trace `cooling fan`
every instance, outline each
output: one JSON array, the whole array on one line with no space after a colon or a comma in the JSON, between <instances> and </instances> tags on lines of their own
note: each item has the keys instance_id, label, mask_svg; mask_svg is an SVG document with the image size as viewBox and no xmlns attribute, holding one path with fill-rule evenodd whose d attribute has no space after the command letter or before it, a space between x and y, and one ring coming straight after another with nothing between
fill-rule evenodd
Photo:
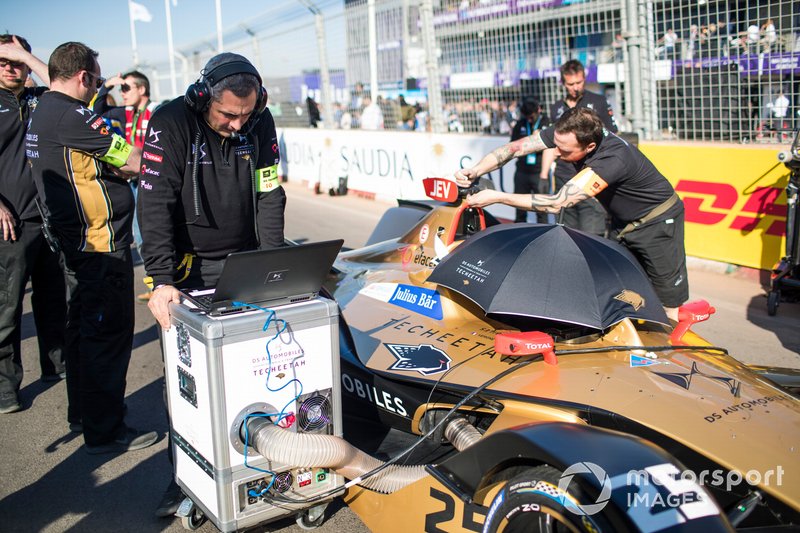
<instances>
[{"instance_id":1,"label":"cooling fan","mask_svg":"<svg viewBox=\"0 0 800 533\"><path fill-rule=\"evenodd\" d=\"M306 432L321 432L327 428L331 429L332 415L331 389L321 391L317 391L308 395L301 396L298 400L299 406L297 413L297 428Z\"/></svg>"},{"instance_id":2,"label":"cooling fan","mask_svg":"<svg viewBox=\"0 0 800 533\"><path fill-rule=\"evenodd\" d=\"M284 493L292 487L293 481L293 475L289 472L283 472L276 475L275 478L272 489L278 493Z\"/></svg>"}]
</instances>

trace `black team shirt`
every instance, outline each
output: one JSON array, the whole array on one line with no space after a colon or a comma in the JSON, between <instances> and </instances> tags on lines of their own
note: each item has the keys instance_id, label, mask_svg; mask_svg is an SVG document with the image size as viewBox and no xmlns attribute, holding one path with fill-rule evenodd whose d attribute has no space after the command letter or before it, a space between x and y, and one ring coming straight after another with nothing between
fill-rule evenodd
<instances>
[{"instance_id":1,"label":"black team shirt","mask_svg":"<svg viewBox=\"0 0 800 533\"><path fill-rule=\"evenodd\" d=\"M589 168L609 185L595 196L607 211L612 215L615 228L621 228L631 221L639 219L670 198L675 192L671 184L637 148L612 133L604 130L604 136L598 146L581 161L571 164L563 162L573 168L573 174L585 168ZM546 128L541 133L541 139L548 148L555 148L554 128ZM673 209L682 209L680 201Z\"/></svg>"},{"instance_id":2,"label":"black team shirt","mask_svg":"<svg viewBox=\"0 0 800 533\"><path fill-rule=\"evenodd\" d=\"M49 213L51 221L63 247L83 252L114 252L132 243L131 227L133 210L133 197L128 181L112 174L106 161L117 161L116 166L123 166L131 148L124 139L110 131L100 115L87 108L86 104L61 92L50 91L42 95L32 117L26 140L26 154L32 166L32 173Z\"/></svg>"},{"instance_id":3,"label":"black team shirt","mask_svg":"<svg viewBox=\"0 0 800 533\"><path fill-rule=\"evenodd\" d=\"M25 135L30 113L37 106L39 97L48 89L46 87L24 88L19 98L11 91L0 88L0 199L11 212L17 221L39 219L40 215L35 205L36 190L25 153Z\"/></svg>"}]
</instances>

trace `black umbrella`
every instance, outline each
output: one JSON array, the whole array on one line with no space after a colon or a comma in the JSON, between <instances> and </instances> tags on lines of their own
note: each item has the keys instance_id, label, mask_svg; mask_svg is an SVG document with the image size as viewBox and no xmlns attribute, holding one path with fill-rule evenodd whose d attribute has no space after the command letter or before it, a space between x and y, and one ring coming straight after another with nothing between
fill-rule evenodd
<instances>
[{"instance_id":1,"label":"black umbrella","mask_svg":"<svg viewBox=\"0 0 800 533\"><path fill-rule=\"evenodd\" d=\"M604 329L627 317L669 324L666 314L647 277L634 257L623 246L611 241L558 225L530 224L501 224L471 237L440 262L428 279L462 294L475 302L489 315L508 315L530 317Z\"/></svg>"}]
</instances>

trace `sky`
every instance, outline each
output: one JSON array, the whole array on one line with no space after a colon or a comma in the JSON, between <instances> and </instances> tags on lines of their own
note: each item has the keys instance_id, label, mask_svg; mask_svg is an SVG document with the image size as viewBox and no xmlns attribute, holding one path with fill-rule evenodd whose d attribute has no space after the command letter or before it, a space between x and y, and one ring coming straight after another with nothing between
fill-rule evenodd
<instances>
[{"instance_id":1,"label":"sky","mask_svg":"<svg viewBox=\"0 0 800 533\"><path fill-rule=\"evenodd\" d=\"M104 78L128 70L133 66L128 0L43 0L30 4L23 1L0 0L0 31L18 34L26 38L32 46L34 55L46 63L50 54L59 44L69 41L80 41L99 52L99 60ZM242 24L259 26L260 31L269 31L271 24L280 27L299 17L310 17L309 12L296 0L221 0L222 12L222 27L227 39L241 39L246 36L238 27ZM207 39L212 46L216 46L216 19L215 0L170 0L174 44L176 49ZM138 0L152 15L152 22L136 22L135 31L140 62L165 65L168 61L165 0ZM314 0L324 13L342 9L343 0Z\"/></svg>"}]
</instances>

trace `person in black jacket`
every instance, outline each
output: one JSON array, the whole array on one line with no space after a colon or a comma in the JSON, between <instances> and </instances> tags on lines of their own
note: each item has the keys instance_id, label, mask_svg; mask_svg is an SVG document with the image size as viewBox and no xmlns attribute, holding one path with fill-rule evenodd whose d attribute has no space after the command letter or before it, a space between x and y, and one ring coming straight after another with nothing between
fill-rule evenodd
<instances>
[{"instance_id":1,"label":"person in black jacket","mask_svg":"<svg viewBox=\"0 0 800 533\"><path fill-rule=\"evenodd\" d=\"M247 59L237 54L222 53L208 61L199 84L209 86L204 103L186 103L193 98L179 97L160 108L151 119L143 151L140 178L139 218L142 223L144 269L155 287L148 306L163 329L170 329L168 303L179 301L179 287L209 287L215 285L226 257L230 253L283 245L285 194L277 174L279 158L277 137L272 116L264 107L266 98L257 72Z\"/></svg>"},{"instance_id":2,"label":"person in black jacket","mask_svg":"<svg viewBox=\"0 0 800 533\"><path fill-rule=\"evenodd\" d=\"M0 290L0 413L10 413L21 409L18 394L23 375L21 352L21 326L23 298L28 280L32 281L33 292L31 301L37 334L42 382L55 382L66 376L63 353L66 313L66 292L64 274L59 264L59 256L49 248L42 233L42 218L36 204L37 194L27 159L24 145L27 122L41 95L46 91L47 86L25 88L25 82L32 70L49 86L48 66L32 55L29 43L21 37L3 33L0 37L0 270L3 274L4 289Z\"/></svg>"},{"instance_id":3,"label":"person in black jacket","mask_svg":"<svg viewBox=\"0 0 800 533\"><path fill-rule=\"evenodd\" d=\"M286 197L277 174L280 157L274 121L266 106L267 96L257 71L247 59L238 54L222 53L210 59L197 82L189 87L186 94L160 107L151 118L144 143L140 176L138 212L143 240L142 251L145 269L154 287L148 306L162 329L170 328L169 304L180 302L179 288L212 287L216 284L228 253L280 246L284 245L284 214ZM156 511L156 517L173 516L183 497L174 480L168 487Z\"/></svg>"},{"instance_id":4,"label":"person in black jacket","mask_svg":"<svg viewBox=\"0 0 800 533\"><path fill-rule=\"evenodd\" d=\"M564 98L553 103L550 108L550 119L555 122L568 110L574 108L587 108L595 111L607 131L616 134L618 130L611 107L604 96L584 90L586 78L585 69L579 60L569 60L560 67L561 82L566 94ZM563 209L563 222L565 226L577 229L601 236L606 234L606 210L594 199ZM561 159L556 159L551 149L542 154L544 168L549 170L555 159L556 165L554 173L556 190L561 188L576 175L574 167Z\"/></svg>"},{"instance_id":5,"label":"person in black jacket","mask_svg":"<svg viewBox=\"0 0 800 533\"><path fill-rule=\"evenodd\" d=\"M548 173L543 171L541 154L528 154L517 159L514 181L514 194L548 193L549 191ZM532 132L540 129L547 124L547 118L542 113L542 109L538 100L532 97L525 97L520 108L521 117L514 125L510 139L512 142L530 136ZM516 209L515 222L526 222L528 210ZM540 223L547 223L547 213L536 213L536 221Z\"/></svg>"}]
</instances>

